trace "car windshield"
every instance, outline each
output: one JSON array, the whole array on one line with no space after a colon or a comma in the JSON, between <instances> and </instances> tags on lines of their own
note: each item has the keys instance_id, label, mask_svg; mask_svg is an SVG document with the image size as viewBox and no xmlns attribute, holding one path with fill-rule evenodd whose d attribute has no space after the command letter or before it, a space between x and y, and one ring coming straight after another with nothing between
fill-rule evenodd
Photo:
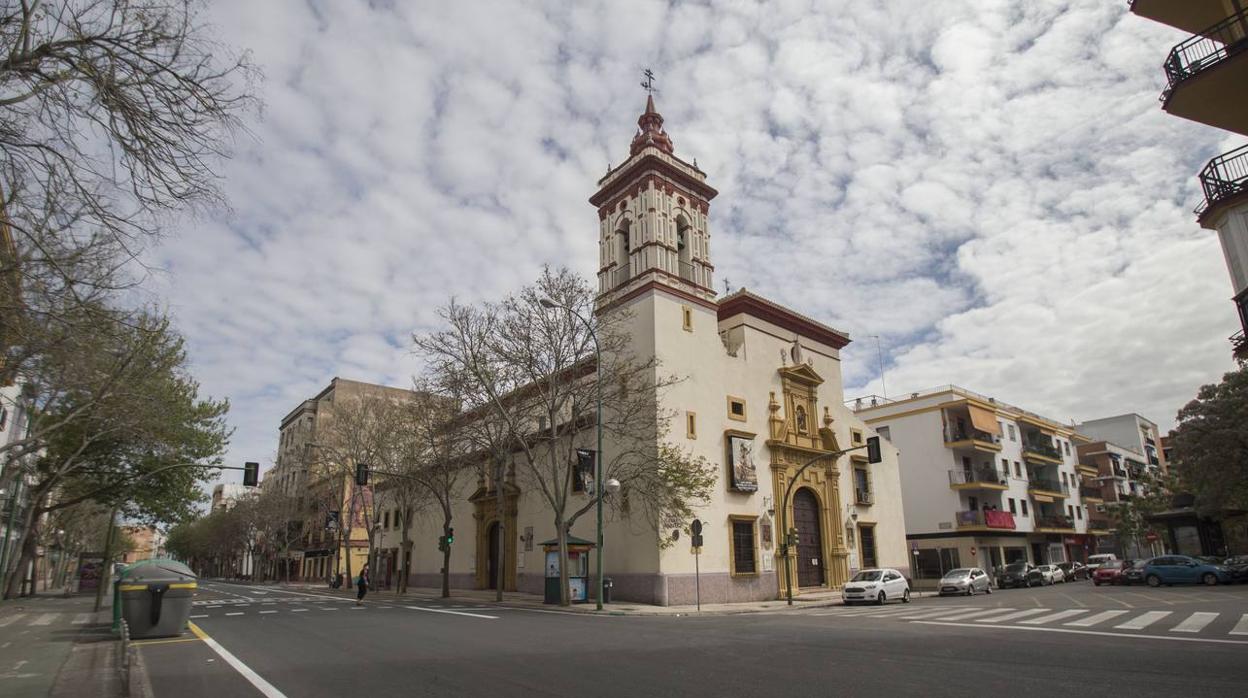
<instances>
[{"instance_id":1,"label":"car windshield","mask_svg":"<svg viewBox=\"0 0 1248 698\"><path fill-rule=\"evenodd\" d=\"M1122 567L1123 563L1120 561L1108 561L1102 565L1102 568L1107 569L1117 569Z\"/></svg>"},{"instance_id":2,"label":"car windshield","mask_svg":"<svg viewBox=\"0 0 1248 698\"><path fill-rule=\"evenodd\" d=\"M955 569L945 574L944 578L949 579L963 578L969 576L971 570L967 569Z\"/></svg>"},{"instance_id":3,"label":"car windshield","mask_svg":"<svg viewBox=\"0 0 1248 698\"><path fill-rule=\"evenodd\" d=\"M880 581L883 573L879 570L867 570L858 573L850 580L856 582L867 582Z\"/></svg>"},{"instance_id":4,"label":"car windshield","mask_svg":"<svg viewBox=\"0 0 1248 698\"><path fill-rule=\"evenodd\" d=\"M1026 571L1027 563L1013 563L1006 566L1004 570L1008 573L1018 573Z\"/></svg>"}]
</instances>

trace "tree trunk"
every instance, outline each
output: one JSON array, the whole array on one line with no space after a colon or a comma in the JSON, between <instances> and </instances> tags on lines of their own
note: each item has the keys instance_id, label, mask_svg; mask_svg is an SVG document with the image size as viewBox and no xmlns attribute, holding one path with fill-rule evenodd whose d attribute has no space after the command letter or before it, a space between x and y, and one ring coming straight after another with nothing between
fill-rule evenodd
<instances>
[{"instance_id":1,"label":"tree trunk","mask_svg":"<svg viewBox=\"0 0 1248 698\"><path fill-rule=\"evenodd\" d=\"M451 550L452 546L449 542L443 546L442 588L442 598L450 598L449 575L449 566L451 558ZM449 509L444 509L443 535L448 538L451 534L451 526L452 520Z\"/></svg>"},{"instance_id":2,"label":"tree trunk","mask_svg":"<svg viewBox=\"0 0 1248 698\"><path fill-rule=\"evenodd\" d=\"M568 526L561 521L555 521L558 534L560 575L560 606L567 606L571 604L569 583Z\"/></svg>"},{"instance_id":3,"label":"tree trunk","mask_svg":"<svg viewBox=\"0 0 1248 698\"><path fill-rule=\"evenodd\" d=\"M505 467L501 461L496 459L495 474L496 507L498 518L498 531L496 557L497 562L495 571L496 577L496 602L503 602L503 592L506 576L506 558L505 554L506 550L507 530L505 526L506 516L506 495L503 483Z\"/></svg>"},{"instance_id":4,"label":"tree trunk","mask_svg":"<svg viewBox=\"0 0 1248 698\"><path fill-rule=\"evenodd\" d=\"M406 594L408 587L408 572L410 565L412 547L412 543L410 540L405 517L402 531L401 554L399 574L398 593L400 595Z\"/></svg>"},{"instance_id":5,"label":"tree trunk","mask_svg":"<svg viewBox=\"0 0 1248 698\"><path fill-rule=\"evenodd\" d=\"M11 573L7 570L1 571L9 574L5 579L3 599L14 599L20 592L24 567L28 563L26 549L37 521L46 491L34 490L26 511L23 516L21 535L17 538L15 550L20 552L9 557L9 565L16 559L16 564L10 567ZM12 503L16 507L16 500Z\"/></svg>"}]
</instances>

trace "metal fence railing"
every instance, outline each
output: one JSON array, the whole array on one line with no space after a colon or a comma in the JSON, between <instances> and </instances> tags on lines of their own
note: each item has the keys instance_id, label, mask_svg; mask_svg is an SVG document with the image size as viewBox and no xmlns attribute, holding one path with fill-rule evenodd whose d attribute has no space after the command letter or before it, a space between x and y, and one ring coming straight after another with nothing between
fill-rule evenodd
<instances>
[{"instance_id":1,"label":"metal fence railing","mask_svg":"<svg viewBox=\"0 0 1248 698\"><path fill-rule=\"evenodd\" d=\"M1199 216L1212 205L1235 196L1248 190L1248 144L1247 144L1211 159L1199 174L1199 179L1205 199L1195 212Z\"/></svg>"},{"instance_id":2,"label":"metal fence railing","mask_svg":"<svg viewBox=\"0 0 1248 698\"><path fill-rule=\"evenodd\" d=\"M1163 65L1169 85L1160 98L1165 103L1177 86L1184 81L1220 63L1228 58L1248 49L1246 34L1248 27L1248 11L1241 10L1175 46L1171 51Z\"/></svg>"}]
</instances>

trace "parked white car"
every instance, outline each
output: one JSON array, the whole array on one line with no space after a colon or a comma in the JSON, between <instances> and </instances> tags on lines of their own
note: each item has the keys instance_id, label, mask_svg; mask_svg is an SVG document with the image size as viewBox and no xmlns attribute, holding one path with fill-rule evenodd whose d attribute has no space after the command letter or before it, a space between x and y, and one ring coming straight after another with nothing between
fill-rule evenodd
<instances>
[{"instance_id":1,"label":"parked white car","mask_svg":"<svg viewBox=\"0 0 1248 698\"><path fill-rule=\"evenodd\" d=\"M1037 568L1040 572L1042 576L1042 581L1044 585L1051 585L1057 583L1065 582L1065 576L1063 570L1055 564L1047 564L1045 565L1039 565Z\"/></svg>"},{"instance_id":2,"label":"parked white car","mask_svg":"<svg viewBox=\"0 0 1248 698\"><path fill-rule=\"evenodd\" d=\"M877 604L883 604L890 600L899 600L904 603L909 603L910 593L908 583L902 574L895 569L881 568L861 570L843 587L842 594L843 604L848 605L858 602L873 602Z\"/></svg>"}]
</instances>

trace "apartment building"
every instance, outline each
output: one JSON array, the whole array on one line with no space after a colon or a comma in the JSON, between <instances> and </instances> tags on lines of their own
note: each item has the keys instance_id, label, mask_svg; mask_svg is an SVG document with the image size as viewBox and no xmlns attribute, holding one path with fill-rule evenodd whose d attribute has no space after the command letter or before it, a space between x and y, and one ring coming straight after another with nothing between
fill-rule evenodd
<instances>
[{"instance_id":1,"label":"apartment building","mask_svg":"<svg viewBox=\"0 0 1248 698\"><path fill-rule=\"evenodd\" d=\"M1188 35L1171 48L1163 64L1167 85L1161 96L1162 108L1170 114L1246 136L1248 134L1248 49L1248 4L1243 0L1132 0L1131 11L1135 14L1178 29ZM1195 211L1200 226L1218 232L1232 280L1233 298L1241 329L1230 337L1236 359L1248 359L1248 173L1248 147L1247 143L1213 158L1199 174L1204 200Z\"/></svg>"},{"instance_id":2,"label":"apartment building","mask_svg":"<svg viewBox=\"0 0 1248 698\"><path fill-rule=\"evenodd\" d=\"M1168 472L1167 456L1162 447L1162 438L1156 423L1138 414L1129 413L1115 416L1090 420L1075 425L1076 430L1094 440L1100 440L1122 445L1134 452L1137 458L1141 457L1149 469L1162 473Z\"/></svg>"},{"instance_id":3,"label":"apartment building","mask_svg":"<svg viewBox=\"0 0 1248 698\"><path fill-rule=\"evenodd\" d=\"M950 385L910 394L906 399L860 398L852 403L857 416L898 448L906 534L912 552L916 580L928 582L950 568L975 565L986 569L1016 561L1041 563L1082 560L1099 549L1098 539L1108 534L1105 517L1090 517L1089 507L1102 503L1095 468L1079 461L1078 448L1089 440L1072 427L958 386Z\"/></svg>"}]
</instances>

